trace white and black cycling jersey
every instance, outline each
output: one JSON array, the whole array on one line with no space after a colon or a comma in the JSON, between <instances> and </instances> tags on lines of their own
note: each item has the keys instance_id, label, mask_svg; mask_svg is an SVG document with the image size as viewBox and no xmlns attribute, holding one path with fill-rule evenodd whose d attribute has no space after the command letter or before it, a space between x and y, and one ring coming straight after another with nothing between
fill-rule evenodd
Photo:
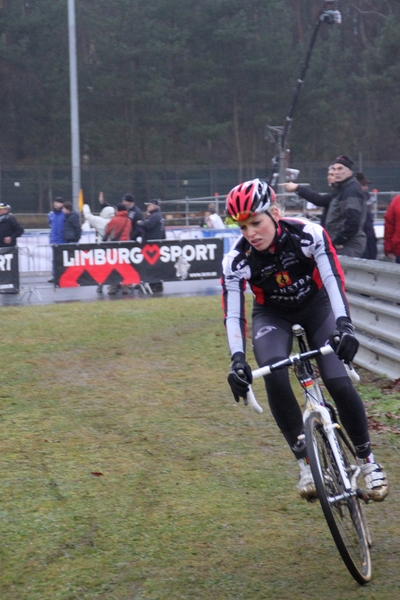
<instances>
[{"instance_id":1,"label":"white and black cycling jersey","mask_svg":"<svg viewBox=\"0 0 400 600\"><path fill-rule=\"evenodd\" d=\"M232 354L237 351L243 351L246 327L244 293L248 281L250 285L257 305L264 306L284 315L297 310L310 300L325 287L335 318L349 316L349 309L344 288L344 275L331 241L325 230L319 225L305 220L284 218L278 221L276 236L273 243L267 250L257 251L242 235L224 259L222 280L225 318L229 344Z\"/></svg>"}]
</instances>

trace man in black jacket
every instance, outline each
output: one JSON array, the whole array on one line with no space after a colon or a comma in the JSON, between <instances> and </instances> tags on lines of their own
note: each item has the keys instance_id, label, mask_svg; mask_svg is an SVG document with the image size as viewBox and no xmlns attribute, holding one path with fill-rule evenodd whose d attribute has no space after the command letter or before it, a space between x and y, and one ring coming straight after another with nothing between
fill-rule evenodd
<instances>
[{"instance_id":1,"label":"man in black jacket","mask_svg":"<svg viewBox=\"0 0 400 600\"><path fill-rule=\"evenodd\" d=\"M153 240L161 240L166 239L164 218L160 210L160 205L161 201L158 199L153 199L146 203L147 209L146 218L138 223L142 230L142 245ZM148 284L153 292L154 293L159 293L163 292L163 284L161 281Z\"/></svg>"},{"instance_id":2,"label":"man in black jacket","mask_svg":"<svg viewBox=\"0 0 400 600\"><path fill-rule=\"evenodd\" d=\"M287 192L296 192L298 196L303 198L317 207L322 207L323 211L320 218L320 225L324 227L328 210L329 204L334 194L335 184L335 171L332 164L328 166L326 179L329 187L333 190L328 193L319 193L307 186L304 186L290 182L283 184Z\"/></svg>"},{"instance_id":3,"label":"man in black jacket","mask_svg":"<svg viewBox=\"0 0 400 600\"><path fill-rule=\"evenodd\" d=\"M143 216L142 212L140 208L136 206L134 198L132 194L127 193L122 197L122 202L125 206L128 213L128 216L132 222L132 226L130 236L130 240L135 240L140 237L142 232L140 227L138 226L138 222L143 220Z\"/></svg>"},{"instance_id":4,"label":"man in black jacket","mask_svg":"<svg viewBox=\"0 0 400 600\"><path fill-rule=\"evenodd\" d=\"M366 236L363 230L367 210L366 199L360 185L353 172L353 161L348 155L340 155L335 160L332 166L335 177L333 184L333 191L329 194L317 194L312 190L305 188L296 184L290 183L285 185L287 191L294 191L317 205L327 207L324 226L329 235L338 254L361 258L366 245Z\"/></svg>"},{"instance_id":5,"label":"man in black jacket","mask_svg":"<svg viewBox=\"0 0 400 600\"><path fill-rule=\"evenodd\" d=\"M24 230L13 215L10 214L11 208L8 204L1 202L0 205L0 247L12 247L16 246L16 239L23 234Z\"/></svg>"},{"instance_id":6,"label":"man in black jacket","mask_svg":"<svg viewBox=\"0 0 400 600\"><path fill-rule=\"evenodd\" d=\"M359 182L366 199L367 208L366 217L363 229L367 239L366 243L366 247L362 256L362 258L373 260L377 259L377 239L375 233L373 215L370 206L373 202L369 190L368 185L372 182L367 179L363 172L356 172L356 177Z\"/></svg>"},{"instance_id":7,"label":"man in black jacket","mask_svg":"<svg viewBox=\"0 0 400 600\"><path fill-rule=\"evenodd\" d=\"M143 232L142 239L143 244L151 240L162 240L166 238L165 229L165 224L163 216L160 210L160 205L161 201L158 199L153 199L146 203L147 211L145 219L141 222L139 224Z\"/></svg>"},{"instance_id":8,"label":"man in black jacket","mask_svg":"<svg viewBox=\"0 0 400 600\"><path fill-rule=\"evenodd\" d=\"M80 217L77 211L74 210L71 202L66 200L62 209L65 215L64 225L63 232L63 236L65 243L77 243L81 236L81 226Z\"/></svg>"}]
</instances>

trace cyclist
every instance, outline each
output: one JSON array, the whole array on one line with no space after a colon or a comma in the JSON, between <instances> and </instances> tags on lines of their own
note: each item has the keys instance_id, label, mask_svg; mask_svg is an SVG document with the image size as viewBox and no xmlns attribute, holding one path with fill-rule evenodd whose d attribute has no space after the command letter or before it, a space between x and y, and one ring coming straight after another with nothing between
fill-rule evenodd
<instances>
[{"instance_id":1,"label":"cyclist","mask_svg":"<svg viewBox=\"0 0 400 600\"><path fill-rule=\"evenodd\" d=\"M356 354L359 344L355 336L344 288L344 276L330 238L321 226L303 219L283 218L281 210L275 201L275 193L266 182L255 179L240 184L231 190L226 199L226 213L238 223L242 234L224 259L222 282L226 329L232 359L228 381L236 401L245 396L252 381L251 369L246 360L246 323L244 294L247 280L253 292L252 337L254 354L259 367L284 359L290 354L292 343L292 324L300 323L305 330L310 348L315 349L339 336L336 353L319 357L317 361L322 379L337 407L341 421L355 447L369 495L374 501L382 501L388 493L388 481L382 466L376 462L371 449L366 413L362 400L349 379L342 361L350 363ZM300 473L297 489L302 498L312 498L317 494L306 454L305 442L298 437L304 432L301 409L291 388L288 370L276 370L264 379L272 415L299 463Z\"/></svg>"}]
</instances>

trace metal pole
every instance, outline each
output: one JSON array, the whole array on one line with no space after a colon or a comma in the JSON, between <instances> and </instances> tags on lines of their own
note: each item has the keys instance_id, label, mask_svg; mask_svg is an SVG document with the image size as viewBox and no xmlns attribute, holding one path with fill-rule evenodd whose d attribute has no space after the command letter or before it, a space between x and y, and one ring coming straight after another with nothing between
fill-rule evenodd
<instances>
[{"instance_id":1,"label":"metal pole","mask_svg":"<svg viewBox=\"0 0 400 600\"><path fill-rule=\"evenodd\" d=\"M273 160L273 167L269 182L271 184L275 173L279 172L279 183L284 183L286 180L286 140L288 136L293 119L293 115L301 89L303 85L305 77L321 23L325 22L329 24L341 22L341 15L337 8L338 0L324 0L315 22L315 26L311 37L305 58L301 66L300 76L297 80L293 98L281 133L278 139L278 150Z\"/></svg>"},{"instance_id":2,"label":"metal pole","mask_svg":"<svg viewBox=\"0 0 400 600\"><path fill-rule=\"evenodd\" d=\"M69 39L69 54L70 76L70 104L71 126L71 156L72 178L72 200L74 209L78 211L78 206L79 194L81 186L80 157L79 113L78 98L77 64L76 45L76 30L75 7L75 0L68 0L68 17Z\"/></svg>"}]
</instances>

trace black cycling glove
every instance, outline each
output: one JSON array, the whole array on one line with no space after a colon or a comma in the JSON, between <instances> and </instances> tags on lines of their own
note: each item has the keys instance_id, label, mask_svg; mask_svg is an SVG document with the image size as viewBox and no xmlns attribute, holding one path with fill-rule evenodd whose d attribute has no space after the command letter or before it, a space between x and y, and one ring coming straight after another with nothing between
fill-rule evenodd
<instances>
[{"instance_id":1,"label":"black cycling glove","mask_svg":"<svg viewBox=\"0 0 400 600\"><path fill-rule=\"evenodd\" d=\"M330 339L330 344L335 350L339 358L347 364L351 363L355 356L359 347L359 343L354 334L354 327L348 317L339 317L336 322L337 331L333 333Z\"/></svg>"},{"instance_id":2,"label":"black cycling glove","mask_svg":"<svg viewBox=\"0 0 400 600\"><path fill-rule=\"evenodd\" d=\"M249 390L249 386L252 382L252 371L245 359L245 354L242 352L236 352L232 357L232 361L230 367L230 371L228 377L228 382L230 386L236 402L239 402L241 396L244 400Z\"/></svg>"}]
</instances>

